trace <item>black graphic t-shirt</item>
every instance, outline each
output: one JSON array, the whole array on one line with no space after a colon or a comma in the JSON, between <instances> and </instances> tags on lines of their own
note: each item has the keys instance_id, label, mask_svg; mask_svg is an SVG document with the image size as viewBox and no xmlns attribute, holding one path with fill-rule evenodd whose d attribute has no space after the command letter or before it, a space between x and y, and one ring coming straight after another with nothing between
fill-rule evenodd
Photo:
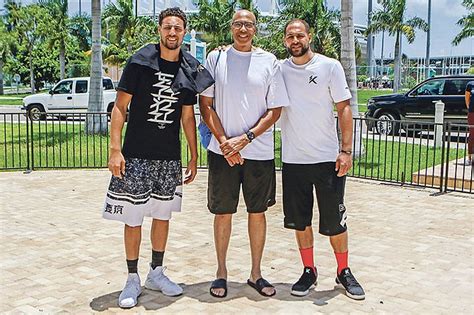
<instances>
[{"instance_id":1,"label":"black graphic t-shirt","mask_svg":"<svg viewBox=\"0 0 474 315\"><path fill-rule=\"evenodd\" d=\"M123 155L130 158L140 158L156 160L181 160L181 153L179 136L182 105L194 105L197 101L196 96L186 89L174 94L170 87L179 69L179 62L170 62L159 58L159 72L151 68L133 63L126 64L117 89L133 95L130 105L129 117L122 151Z\"/></svg>"}]
</instances>

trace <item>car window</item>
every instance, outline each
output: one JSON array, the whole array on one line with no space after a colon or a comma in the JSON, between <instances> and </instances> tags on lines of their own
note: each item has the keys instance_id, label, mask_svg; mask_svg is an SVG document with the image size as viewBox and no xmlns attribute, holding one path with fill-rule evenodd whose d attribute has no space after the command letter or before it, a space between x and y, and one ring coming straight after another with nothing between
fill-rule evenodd
<instances>
[{"instance_id":1,"label":"car window","mask_svg":"<svg viewBox=\"0 0 474 315\"><path fill-rule=\"evenodd\" d=\"M54 94L71 94L72 92L72 81L62 81L64 82L60 82L53 90Z\"/></svg>"},{"instance_id":2,"label":"car window","mask_svg":"<svg viewBox=\"0 0 474 315\"><path fill-rule=\"evenodd\" d=\"M103 88L106 90L113 90L114 88L114 86L111 79L103 79Z\"/></svg>"},{"instance_id":3,"label":"car window","mask_svg":"<svg viewBox=\"0 0 474 315\"><path fill-rule=\"evenodd\" d=\"M467 84L469 80L461 79L454 79L450 80L446 80L446 82L444 88L443 95L464 95L466 87Z\"/></svg>"},{"instance_id":4,"label":"car window","mask_svg":"<svg viewBox=\"0 0 474 315\"><path fill-rule=\"evenodd\" d=\"M79 80L75 82L77 83L76 84L75 93L80 94L87 93L88 82L85 80Z\"/></svg>"},{"instance_id":5,"label":"car window","mask_svg":"<svg viewBox=\"0 0 474 315\"><path fill-rule=\"evenodd\" d=\"M444 90L445 80L432 80L428 82L427 82L419 87L416 91L416 95L442 95Z\"/></svg>"}]
</instances>

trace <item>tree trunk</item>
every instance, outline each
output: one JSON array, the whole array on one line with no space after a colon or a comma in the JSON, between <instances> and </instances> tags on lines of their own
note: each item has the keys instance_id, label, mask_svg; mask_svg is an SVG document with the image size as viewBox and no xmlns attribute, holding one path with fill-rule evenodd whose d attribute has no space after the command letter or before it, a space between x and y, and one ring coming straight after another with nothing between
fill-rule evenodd
<instances>
[{"instance_id":1,"label":"tree trunk","mask_svg":"<svg viewBox=\"0 0 474 315\"><path fill-rule=\"evenodd\" d=\"M352 0L341 0L341 63L344 69L346 78L352 97L350 101L353 118L360 118L358 108L357 86L356 77L356 69L355 46L354 35L353 12L353 4ZM364 152L364 148L361 139L362 126L364 125L361 120L358 119L354 121L353 149L354 157L360 157Z\"/></svg>"},{"instance_id":2,"label":"tree trunk","mask_svg":"<svg viewBox=\"0 0 474 315\"><path fill-rule=\"evenodd\" d=\"M394 56L394 77L393 92L396 93L399 91L400 87L400 72L401 62L400 43L400 39L401 35L400 32L397 32L396 37L395 49Z\"/></svg>"},{"instance_id":3,"label":"tree trunk","mask_svg":"<svg viewBox=\"0 0 474 315\"><path fill-rule=\"evenodd\" d=\"M60 69L60 78L61 80L65 78L65 43L63 42L61 42L60 47L59 57Z\"/></svg>"},{"instance_id":4,"label":"tree trunk","mask_svg":"<svg viewBox=\"0 0 474 315\"><path fill-rule=\"evenodd\" d=\"M101 0L92 0L91 4L92 24L92 49L91 60L90 88L88 108L88 112L105 112L103 107L102 68L101 36ZM86 133L91 134L106 134L107 128L107 118L106 114L88 114L86 118Z\"/></svg>"},{"instance_id":5,"label":"tree trunk","mask_svg":"<svg viewBox=\"0 0 474 315\"><path fill-rule=\"evenodd\" d=\"M3 70L4 62L3 55L1 59L0 57L0 95L4 95L4 80L3 82L4 75Z\"/></svg>"},{"instance_id":6,"label":"tree trunk","mask_svg":"<svg viewBox=\"0 0 474 315\"><path fill-rule=\"evenodd\" d=\"M34 75L33 62L32 49L29 49L29 63L30 77L30 81L31 93L34 94L35 94L35 82Z\"/></svg>"}]
</instances>

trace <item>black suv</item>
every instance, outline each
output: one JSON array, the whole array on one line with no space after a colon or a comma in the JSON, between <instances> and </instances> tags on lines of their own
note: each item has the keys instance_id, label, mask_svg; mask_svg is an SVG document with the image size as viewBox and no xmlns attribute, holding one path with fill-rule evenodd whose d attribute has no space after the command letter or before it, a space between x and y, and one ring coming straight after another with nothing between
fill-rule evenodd
<instances>
[{"instance_id":1,"label":"black suv","mask_svg":"<svg viewBox=\"0 0 474 315\"><path fill-rule=\"evenodd\" d=\"M428 128L433 126L428 124L422 125L423 123L434 122L435 112L435 102L441 100L445 105L444 120L452 123L467 124L467 115L468 111L465 102L464 97L466 85L470 81L474 81L474 75L452 75L446 76L433 77L422 82L405 94L392 94L373 97L368 100L368 110L365 115L368 128L371 130L375 127L376 131L381 134L398 134L402 128L407 132L410 130L420 130ZM393 123L394 120L400 120L402 123Z\"/></svg>"}]
</instances>

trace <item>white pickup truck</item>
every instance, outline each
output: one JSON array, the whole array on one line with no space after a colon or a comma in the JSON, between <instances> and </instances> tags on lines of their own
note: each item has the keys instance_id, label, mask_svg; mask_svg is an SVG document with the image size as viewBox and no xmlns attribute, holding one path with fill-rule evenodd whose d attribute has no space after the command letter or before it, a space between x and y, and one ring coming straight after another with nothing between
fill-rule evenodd
<instances>
[{"instance_id":1,"label":"white pickup truck","mask_svg":"<svg viewBox=\"0 0 474 315\"><path fill-rule=\"evenodd\" d=\"M71 78L62 80L55 85L48 93L40 93L28 96L23 99L23 105L22 109L26 111L28 116L34 120L42 120L46 118L45 113L49 112L69 114L70 113L87 112L89 95L89 77L80 77L76 78ZM103 106L102 111L111 112L116 96L116 92L111 78L103 77Z\"/></svg>"}]
</instances>

